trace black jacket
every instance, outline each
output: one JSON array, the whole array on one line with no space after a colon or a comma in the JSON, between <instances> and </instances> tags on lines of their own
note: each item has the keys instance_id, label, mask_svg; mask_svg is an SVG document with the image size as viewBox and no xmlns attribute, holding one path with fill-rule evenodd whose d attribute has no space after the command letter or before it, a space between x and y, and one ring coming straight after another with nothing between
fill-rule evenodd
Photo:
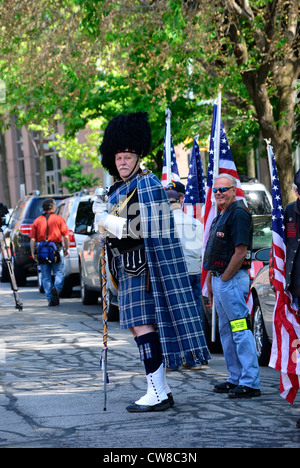
<instances>
[{"instance_id":1,"label":"black jacket","mask_svg":"<svg viewBox=\"0 0 300 468\"><path fill-rule=\"evenodd\" d=\"M290 290L292 283L298 278L294 278L295 268L294 261L300 262L300 200L298 199L297 201L290 204L286 208L284 214L284 219L286 231L286 240L287 244L286 255L286 288ZM298 272L300 268L297 264Z\"/></svg>"}]
</instances>

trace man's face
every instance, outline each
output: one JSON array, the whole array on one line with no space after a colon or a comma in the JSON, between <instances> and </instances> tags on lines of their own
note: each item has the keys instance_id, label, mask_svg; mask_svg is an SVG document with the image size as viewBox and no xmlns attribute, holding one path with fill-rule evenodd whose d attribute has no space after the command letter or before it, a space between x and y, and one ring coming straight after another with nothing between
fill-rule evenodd
<instances>
[{"instance_id":1,"label":"man's face","mask_svg":"<svg viewBox=\"0 0 300 468\"><path fill-rule=\"evenodd\" d=\"M137 160L139 160L139 158L136 154L132 153L124 152L120 152L122 153L117 153L115 156L115 163L120 176L124 181L135 174L138 171L139 167L139 161L137 164Z\"/></svg>"},{"instance_id":2,"label":"man's face","mask_svg":"<svg viewBox=\"0 0 300 468\"><path fill-rule=\"evenodd\" d=\"M229 188L230 189L222 193L219 191L216 193L214 193L215 199L218 206L222 211L226 210L230 205L232 203L237 200L236 199L236 187L232 187L232 183L229 179L225 178L220 178L215 180L214 187L215 189L219 189L223 187Z\"/></svg>"}]
</instances>

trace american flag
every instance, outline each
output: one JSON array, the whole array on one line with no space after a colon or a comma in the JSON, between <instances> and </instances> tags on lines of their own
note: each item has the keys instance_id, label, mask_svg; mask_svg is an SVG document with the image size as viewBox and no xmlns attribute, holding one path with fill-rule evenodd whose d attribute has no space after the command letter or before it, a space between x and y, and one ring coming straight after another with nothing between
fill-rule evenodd
<instances>
[{"instance_id":1,"label":"american flag","mask_svg":"<svg viewBox=\"0 0 300 468\"><path fill-rule=\"evenodd\" d=\"M178 169L174 147L171 133L169 133L169 143L168 141L171 153L171 163L170 174L171 180L168 180L167 154L167 140L168 136L167 127L167 123L166 121L165 128L165 134L163 154L163 166L162 177L161 181L163 186L165 187L172 181L180 181L180 178Z\"/></svg>"},{"instance_id":2,"label":"american flag","mask_svg":"<svg viewBox=\"0 0 300 468\"><path fill-rule=\"evenodd\" d=\"M213 186L215 173L214 168L214 156L217 152L216 144L218 139L216 133L218 110L218 106L216 103L214 106L210 141L209 160L207 175L207 185L206 200L204 218L204 228L203 259L212 221L216 215L216 211L212 189ZM236 199L243 199L247 206L246 200L241 185L237 171L228 142L222 119L220 117L220 140L219 163L219 175L224 173L229 174L235 178L237 182L237 186ZM207 289L206 285L207 271L203 270L201 276L202 294L207 296ZM249 311L251 311L252 305L248 304ZM251 303L251 295L249 295L249 299Z\"/></svg>"},{"instance_id":3,"label":"american flag","mask_svg":"<svg viewBox=\"0 0 300 468\"><path fill-rule=\"evenodd\" d=\"M186 190L183 205L183 209L185 213L189 214L195 218L201 220L201 211L202 207L205 203L205 185L202 165L199 147L196 137L194 139L190 163L189 168L188 181L186 186Z\"/></svg>"},{"instance_id":4,"label":"american flag","mask_svg":"<svg viewBox=\"0 0 300 468\"><path fill-rule=\"evenodd\" d=\"M286 263L286 239L282 200L274 153L272 146L268 144L267 148L271 170L273 211L272 212L273 250L273 258L274 274L273 285L275 289L276 299L276 304L274 309L273 326L273 338L271 356L269 366L281 372L280 379L280 393L282 397L292 404L299 390L300 362L300 320L294 307L292 295L286 289L285 271Z\"/></svg>"}]
</instances>

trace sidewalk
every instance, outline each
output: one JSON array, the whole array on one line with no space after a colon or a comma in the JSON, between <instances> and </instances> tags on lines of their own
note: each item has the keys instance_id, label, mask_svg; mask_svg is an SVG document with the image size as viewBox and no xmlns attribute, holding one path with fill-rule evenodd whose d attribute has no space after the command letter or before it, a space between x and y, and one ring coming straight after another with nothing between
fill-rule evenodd
<instances>
[{"instance_id":1,"label":"sidewalk","mask_svg":"<svg viewBox=\"0 0 300 468\"><path fill-rule=\"evenodd\" d=\"M294 406L290 406L279 395L279 373L269 368L261 368L262 386L262 397L250 400L229 400L227 396L213 393L213 384L227 377L223 355L214 355L212 361L201 370L182 370L168 373L169 383L175 399L175 407L162 413L130 414L125 410L127 404L145 393L146 383L143 366L140 361L136 345L129 332L120 330L118 323L109 323L108 360L109 383L107 398L107 411L103 411L103 378L99 363L102 346L100 306L83 306L78 295L62 301L60 307L48 308L45 298L38 291L32 282L19 291L25 309L19 313L14 307L14 300L8 284L0 284L0 447L69 448L162 448L193 449L205 447L300 447L300 430L296 430L296 421L300 416L300 397L296 399Z\"/></svg>"}]
</instances>

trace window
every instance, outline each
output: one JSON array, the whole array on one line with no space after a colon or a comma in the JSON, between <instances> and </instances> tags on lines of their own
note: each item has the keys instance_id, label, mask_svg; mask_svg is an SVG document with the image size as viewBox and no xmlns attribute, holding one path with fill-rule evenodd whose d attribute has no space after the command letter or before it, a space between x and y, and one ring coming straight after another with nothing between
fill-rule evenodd
<instances>
[{"instance_id":1,"label":"window","mask_svg":"<svg viewBox=\"0 0 300 468\"><path fill-rule=\"evenodd\" d=\"M95 216L92 210L92 203L90 200L85 202L80 202L78 207L75 225L75 233L81 234L79 233L85 234L86 232L87 226L93 226L94 220L94 216Z\"/></svg>"},{"instance_id":2,"label":"window","mask_svg":"<svg viewBox=\"0 0 300 468\"><path fill-rule=\"evenodd\" d=\"M246 198L249 210L252 215L267 215L271 214L272 210L272 208L266 192L259 190L252 191L244 190L244 194Z\"/></svg>"}]
</instances>

